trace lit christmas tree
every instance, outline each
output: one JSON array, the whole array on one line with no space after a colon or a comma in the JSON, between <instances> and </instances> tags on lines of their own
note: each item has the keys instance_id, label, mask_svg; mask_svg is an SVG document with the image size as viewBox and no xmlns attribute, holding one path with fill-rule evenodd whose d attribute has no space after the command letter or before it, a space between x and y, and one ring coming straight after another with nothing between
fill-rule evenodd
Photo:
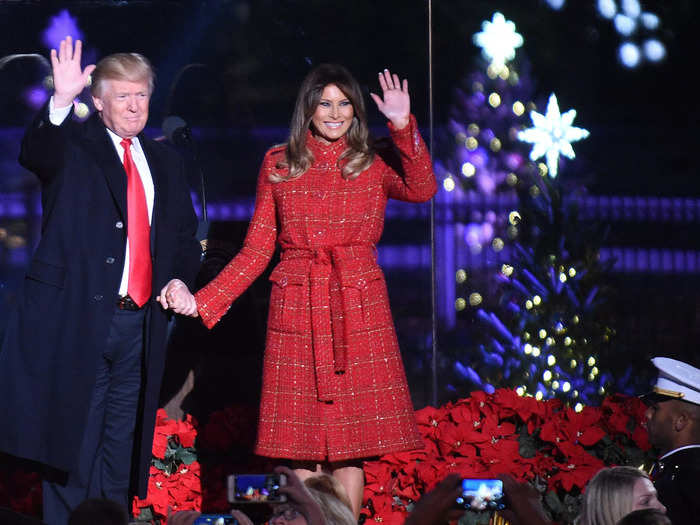
<instances>
[{"instance_id":1,"label":"lit christmas tree","mask_svg":"<svg viewBox=\"0 0 700 525\"><path fill-rule=\"evenodd\" d=\"M454 305L463 321L472 320L466 349L463 341L455 342L450 367L454 374L453 388L461 394L474 389L514 388L521 394L544 398L559 397L578 408L595 400L612 380L611 374L602 372L602 361L615 331L609 326L605 309L606 288L601 284L613 262L601 263L598 254L603 232L578 220L577 193L558 178L560 155L574 159L572 143L585 138L589 132L573 125L575 110L561 113L555 96L551 94L545 115L538 113L532 100L534 89L524 61L514 64L515 50L523 41L513 25L497 12L474 38L487 62L458 89L450 116L451 150L437 171L444 174L443 189L467 196L461 200L475 204L454 219L462 224L461 234L468 249L466 266L457 270L457 298ZM528 159L526 142L533 145Z\"/></svg>"}]
</instances>

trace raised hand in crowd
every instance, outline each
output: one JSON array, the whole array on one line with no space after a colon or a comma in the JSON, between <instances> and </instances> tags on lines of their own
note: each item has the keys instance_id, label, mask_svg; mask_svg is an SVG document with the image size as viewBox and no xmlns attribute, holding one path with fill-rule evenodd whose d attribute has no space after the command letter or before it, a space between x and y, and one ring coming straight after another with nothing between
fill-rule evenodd
<instances>
[{"instance_id":1,"label":"raised hand in crowd","mask_svg":"<svg viewBox=\"0 0 700 525\"><path fill-rule=\"evenodd\" d=\"M553 525L553 522L547 517L541 502L540 495L533 486L525 482L521 483L517 481L511 476L506 473L498 477L503 482L503 486L508 508L498 512L512 525Z\"/></svg>"},{"instance_id":2,"label":"raised hand in crowd","mask_svg":"<svg viewBox=\"0 0 700 525\"><path fill-rule=\"evenodd\" d=\"M279 466L274 469L274 473L283 474L287 477L287 484L280 488L279 492L286 495L289 501L306 519L308 525L325 525L326 522L322 511L319 505L313 498L308 489L291 468L283 466Z\"/></svg>"},{"instance_id":3,"label":"raised hand in crowd","mask_svg":"<svg viewBox=\"0 0 700 525\"><path fill-rule=\"evenodd\" d=\"M432 490L421 497L415 505L414 509L405 521L405 525L441 525L449 521L458 519L465 513L464 509L459 509L455 508L455 504L456 498L461 494L461 477L457 474L450 474L435 486Z\"/></svg>"}]
</instances>

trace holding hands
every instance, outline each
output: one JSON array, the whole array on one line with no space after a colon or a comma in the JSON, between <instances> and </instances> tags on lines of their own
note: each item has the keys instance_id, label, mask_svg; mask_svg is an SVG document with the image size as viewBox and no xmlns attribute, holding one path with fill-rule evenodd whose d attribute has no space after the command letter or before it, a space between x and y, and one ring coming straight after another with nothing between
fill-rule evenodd
<instances>
[{"instance_id":1,"label":"holding hands","mask_svg":"<svg viewBox=\"0 0 700 525\"><path fill-rule=\"evenodd\" d=\"M178 279L171 279L162 289L159 296L156 299L165 310L171 309L174 313L192 317L198 317L197 305L194 297L190 292L186 284Z\"/></svg>"},{"instance_id":2,"label":"holding hands","mask_svg":"<svg viewBox=\"0 0 700 525\"><path fill-rule=\"evenodd\" d=\"M97 66L88 64L83 71L81 67L82 41L77 40L74 47L72 37L68 36L60 42L58 53L55 49L51 50L50 58L51 62L54 86L54 107L59 108L70 106L75 98L87 86L90 75Z\"/></svg>"},{"instance_id":3,"label":"holding hands","mask_svg":"<svg viewBox=\"0 0 700 525\"><path fill-rule=\"evenodd\" d=\"M401 82L397 74L392 75L388 69L383 70L385 71L379 73L379 83L382 90L382 98L374 93L370 93L380 112L387 117L397 129L402 129L409 123L410 109L410 97L408 91L408 84L406 78Z\"/></svg>"}]
</instances>

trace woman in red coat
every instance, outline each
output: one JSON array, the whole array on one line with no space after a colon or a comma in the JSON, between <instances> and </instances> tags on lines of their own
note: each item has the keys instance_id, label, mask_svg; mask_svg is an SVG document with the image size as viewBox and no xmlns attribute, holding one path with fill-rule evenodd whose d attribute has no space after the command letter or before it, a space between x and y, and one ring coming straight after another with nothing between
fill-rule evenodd
<instances>
[{"instance_id":1,"label":"woman in red coat","mask_svg":"<svg viewBox=\"0 0 700 525\"><path fill-rule=\"evenodd\" d=\"M361 505L363 489L362 459L387 453L420 448L424 446L417 430L390 309L384 277L376 261L376 245L382 233L387 200L391 198L413 202L426 202L437 192L431 159L411 113L407 81L386 70L378 75L383 96L370 95L386 118L393 143L382 147L370 139L360 86L342 66L325 64L312 70L303 82L295 105L288 144L271 148L265 156L258 180L256 206L242 250L210 283L195 295L198 313L207 327L215 325L234 301L265 269L278 243L281 247L281 263L273 270L256 453L265 456L297 460L299 465L318 465L338 478L347 490L357 517ZM184 289L169 299L174 303L194 300ZM301 477L313 473L299 468Z\"/></svg>"}]
</instances>

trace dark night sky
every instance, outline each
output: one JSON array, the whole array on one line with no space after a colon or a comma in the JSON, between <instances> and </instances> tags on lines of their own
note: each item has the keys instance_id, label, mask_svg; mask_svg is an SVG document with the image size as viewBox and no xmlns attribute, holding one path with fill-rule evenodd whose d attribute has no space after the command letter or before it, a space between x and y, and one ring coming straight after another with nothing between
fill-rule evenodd
<instances>
[{"instance_id":1,"label":"dark night sky","mask_svg":"<svg viewBox=\"0 0 700 525\"><path fill-rule=\"evenodd\" d=\"M286 127L297 87L310 64L334 60L345 64L373 89L377 71L389 65L410 78L414 109L423 125L427 124L428 76L427 2L396 0L346 2L285 0L221 1L83 1L1 2L0 56L20 52L46 52L39 35L50 17L66 6L77 17L89 48L95 57L119 50L138 50L151 57L159 72L159 83L153 103L151 125L157 127L166 113L178 113L192 124L228 127L259 125ZM470 38L496 9L515 22L526 43L521 50L530 61L538 93L543 97L555 91L562 109L577 108L576 124L591 130L591 138L575 145L581 168L591 175L590 191L597 193L700 196L700 185L690 153L697 148L696 124L699 114L696 85L690 80L698 47L692 25L700 10L693 0L643 1L644 8L661 16L661 27L656 34L668 48L667 61L633 70L622 69L615 57L620 38L610 22L597 15L594 0L569 0L562 11L553 11L542 0L480 1L434 1L434 96L436 125L444 124L454 87L476 64L477 50ZM18 87L37 75L30 64L13 64L0 73L0 125L23 126L32 114L17 96ZM188 68L171 94L172 83L179 69L190 63L202 64ZM381 122L375 110L370 112L375 123Z\"/></svg>"}]
</instances>

